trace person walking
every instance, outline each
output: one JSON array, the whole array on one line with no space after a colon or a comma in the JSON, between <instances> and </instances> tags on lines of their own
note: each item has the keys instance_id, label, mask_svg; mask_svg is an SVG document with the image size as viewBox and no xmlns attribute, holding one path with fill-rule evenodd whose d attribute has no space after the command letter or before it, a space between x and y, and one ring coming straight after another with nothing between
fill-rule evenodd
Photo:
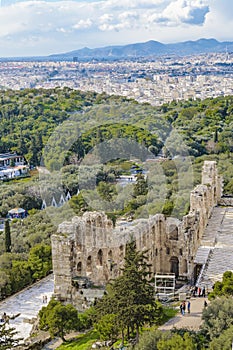
<instances>
[{"instance_id":1,"label":"person walking","mask_svg":"<svg viewBox=\"0 0 233 350\"><path fill-rule=\"evenodd\" d=\"M185 315L186 308L186 304L184 300L182 303L183 316L184 315Z\"/></svg>"},{"instance_id":2,"label":"person walking","mask_svg":"<svg viewBox=\"0 0 233 350\"><path fill-rule=\"evenodd\" d=\"M191 305L190 301L188 301L187 306L188 313L190 314L190 309Z\"/></svg>"}]
</instances>

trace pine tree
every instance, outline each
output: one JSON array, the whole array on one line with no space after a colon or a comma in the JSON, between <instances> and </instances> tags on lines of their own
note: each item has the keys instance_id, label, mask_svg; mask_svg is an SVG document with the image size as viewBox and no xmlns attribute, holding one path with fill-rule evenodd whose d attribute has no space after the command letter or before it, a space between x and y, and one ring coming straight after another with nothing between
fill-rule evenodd
<instances>
[{"instance_id":1,"label":"pine tree","mask_svg":"<svg viewBox=\"0 0 233 350\"><path fill-rule=\"evenodd\" d=\"M100 317L106 314L115 314L117 322L122 334L122 341L124 344L124 331L127 330L128 338L130 334L130 330L133 334L136 330L136 342L138 342L139 336L139 331L142 326L147 323L156 323L162 315L162 307L157 304L155 297L154 288L150 281L150 276L148 260L146 253L137 251L135 239L132 239L126 246L125 262L124 267L122 270L122 275L120 276L111 283L109 292L97 305L96 309L100 316Z\"/></svg>"},{"instance_id":2,"label":"pine tree","mask_svg":"<svg viewBox=\"0 0 233 350\"><path fill-rule=\"evenodd\" d=\"M147 181L144 176L143 174L138 174L137 177L137 181L135 185L134 186L133 195L136 197L140 195L147 195L148 191L148 186Z\"/></svg>"},{"instance_id":3,"label":"pine tree","mask_svg":"<svg viewBox=\"0 0 233 350\"><path fill-rule=\"evenodd\" d=\"M23 339L20 338L16 338L17 332L16 330L15 332L15 328L9 326L8 321L3 322L5 323L0 324L0 349L3 350L11 350L16 347L17 347L18 343ZM13 318L15 318L14 316Z\"/></svg>"},{"instance_id":4,"label":"pine tree","mask_svg":"<svg viewBox=\"0 0 233 350\"><path fill-rule=\"evenodd\" d=\"M4 234L5 232L5 251L7 252L11 252L11 238L10 225L9 220L6 220L5 223Z\"/></svg>"},{"instance_id":5,"label":"pine tree","mask_svg":"<svg viewBox=\"0 0 233 350\"><path fill-rule=\"evenodd\" d=\"M32 136L31 141L30 150L29 150L31 155L30 160L30 165L35 166L37 166L39 164L38 155L38 151L36 143L36 140L34 136Z\"/></svg>"},{"instance_id":6,"label":"pine tree","mask_svg":"<svg viewBox=\"0 0 233 350\"><path fill-rule=\"evenodd\" d=\"M214 134L214 143L217 143L218 141L218 130L216 127Z\"/></svg>"}]
</instances>

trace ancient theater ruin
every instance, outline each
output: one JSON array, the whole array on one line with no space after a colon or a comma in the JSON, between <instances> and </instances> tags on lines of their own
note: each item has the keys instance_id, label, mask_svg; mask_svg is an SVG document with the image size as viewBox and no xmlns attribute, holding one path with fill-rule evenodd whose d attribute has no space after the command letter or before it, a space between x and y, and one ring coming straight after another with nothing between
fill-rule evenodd
<instances>
[{"instance_id":1,"label":"ancient theater ruin","mask_svg":"<svg viewBox=\"0 0 233 350\"><path fill-rule=\"evenodd\" d=\"M113 227L112 221L108 219L104 212L85 212L82 217L74 217L71 222L65 222L59 225L58 231L52 238L53 267L55 282L54 294L58 299L75 304L80 303L80 290L92 283L97 286L105 285L110 279L118 276L122 267L126 244L132 235L136 240L138 250L148 250L152 274L174 273L176 278L193 283L197 280L200 270L204 263L198 261L198 253L202 247L202 241L206 227L214 209L221 200L222 188L222 182L217 172L216 161L205 161L202 173L202 183L193 190L190 195L190 212L180 220L166 217L160 213L145 219L135 220L129 224Z\"/></svg>"}]
</instances>

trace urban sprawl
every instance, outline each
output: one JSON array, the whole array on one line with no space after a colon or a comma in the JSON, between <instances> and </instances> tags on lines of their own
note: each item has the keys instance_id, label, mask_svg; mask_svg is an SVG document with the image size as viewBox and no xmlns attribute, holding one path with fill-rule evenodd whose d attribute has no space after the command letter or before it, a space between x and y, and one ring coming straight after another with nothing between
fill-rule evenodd
<instances>
[{"instance_id":1,"label":"urban sprawl","mask_svg":"<svg viewBox=\"0 0 233 350\"><path fill-rule=\"evenodd\" d=\"M85 91L94 91L98 93L104 92L110 95L120 95L137 100L139 103L147 102L153 105L159 105L175 100L212 98L223 95L233 95L233 53L226 52L183 57L167 56L155 58L136 58L121 60L102 60L80 61L75 57L70 61L10 61L0 62L0 89L13 89L18 90L28 88L41 88L68 87Z\"/></svg>"}]
</instances>

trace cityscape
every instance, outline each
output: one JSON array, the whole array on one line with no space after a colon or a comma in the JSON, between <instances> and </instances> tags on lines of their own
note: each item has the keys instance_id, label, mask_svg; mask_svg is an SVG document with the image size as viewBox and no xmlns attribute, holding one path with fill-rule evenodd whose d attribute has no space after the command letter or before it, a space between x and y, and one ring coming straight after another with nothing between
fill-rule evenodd
<instances>
[{"instance_id":1,"label":"cityscape","mask_svg":"<svg viewBox=\"0 0 233 350\"><path fill-rule=\"evenodd\" d=\"M233 350L233 36L233 1L226 0L0 0L0 350L169 350Z\"/></svg>"},{"instance_id":2,"label":"cityscape","mask_svg":"<svg viewBox=\"0 0 233 350\"><path fill-rule=\"evenodd\" d=\"M97 61L93 60L86 62L58 61L20 61L15 61L0 62L0 85L1 89L10 89L17 90L29 88L39 88L48 89L56 87L67 87L84 91L93 91L99 93L104 92L109 95L119 95L134 99L140 103L148 102L152 105L157 106L174 101L192 99L201 99L232 95L233 91L233 53L217 53L178 57L167 56L156 58L152 60L144 58L134 59L107 61Z\"/></svg>"}]
</instances>

